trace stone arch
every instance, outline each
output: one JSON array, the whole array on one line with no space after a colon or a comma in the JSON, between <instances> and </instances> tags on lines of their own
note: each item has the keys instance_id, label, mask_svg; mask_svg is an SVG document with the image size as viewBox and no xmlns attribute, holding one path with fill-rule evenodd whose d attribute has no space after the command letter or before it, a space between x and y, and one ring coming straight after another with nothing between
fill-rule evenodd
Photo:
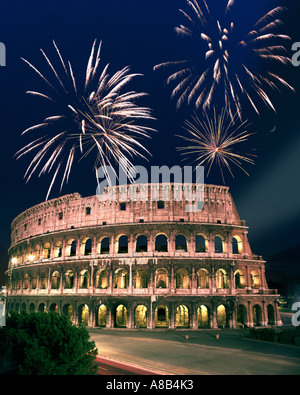
<instances>
[{"instance_id":1,"label":"stone arch","mask_svg":"<svg viewBox=\"0 0 300 395\"><path fill-rule=\"evenodd\" d=\"M168 327L169 325L169 312L167 306L163 305L160 305L156 307L155 312L155 327Z\"/></svg>"},{"instance_id":2,"label":"stone arch","mask_svg":"<svg viewBox=\"0 0 300 395\"><path fill-rule=\"evenodd\" d=\"M28 288L29 290L30 281L30 277L28 273L25 273L23 279L23 289L27 290Z\"/></svg>"},{"instance_id":3,"label":"stone arch","mask_svg":"<svg viewBox=\"0 0 300 395\"><path fill-rule=\"evenodd\" d=\"M74 274L72 270L67 270L64 276L64 288L68 289L72 289L74 286Z\"/></svg>"},{"instance_id":4,"label":"stone arch","mask_svg":"<svg viewBox=\"0 0 300 395\"><path fill-rule=\"evenodd\" d=\"M36 244L34 247L33 253L34 257L35 262L36 261L40 259L40 250L41 248L39 244Z\"/></svg>"},{"instance_id":5,"label":"stone arch","mask_svg":"<svg viewBox=\"0 0 300 395\"><path fill-rule=\"evenodd\" d=\"M101 269L97 271L96 276L95 287L98 288L103 289L107 289L109 284L109 282L108 273L106 269Z\"/></svg>"},{"instance_id":6,"label":"stone arch","mask_svg":"<svg viewBox=\"0 0 300 395\"><path fill-rule=\"evenodd\" d=\"M51 289L57 289L55 290L59 289L60 285L60 273L58 271L54 271L52 274L51 279Z\"/></svg>"},{"instance_id":7,"label":"stone arch","mask_svg":"<svg viewBox=\"0 0 300 395\"><path fill-rule=\"evenodd\" d=\"M240 327L244 327L247 326L247 308L242 304L241 304L237 306L236 311L236 326Z\"/></svg>"},{"instance_id":8,"label":"stone arch","mask_svg":"<svg viewBox=\"0 0 300 395\"><path fill-rule=\"evenodd\" d=\"M160 268L156 270L155 275L155 288L169 288L169 282L168 271L164 268Z\"/></svg>"},{"instance_id":9,"label":"stone arch","mask_svg":"<svg viewBox=\"0 0 300 395\"><path fill-rule=\"evenodd\" d=\"M244 289L246 286L246 278L243 271L240 269L239 269L234 272L235 288L238 289Z\"/></svg>"},{"instance_id":10,"label":"stone arch","mask_svg":"<svg viewBox=\"0 0 300 395\"><path fill-rule=\"evenodd\" d=\"M147 326L147 307L144 305L137 305L135 309L134 320L135 326L141 328L146 328Z\"/></svg>"},{"instance_id":11,"label":"stone arch","mask_svg":"<svg viewBox=\"0 0 300 395\"><path fill-rule=\"evenodd\" d=\"M177 329L178 328L187 328L190 326L189 321L190 321L189 314L189 309L184 305L179 305L176 309L176 320L175 320Z\"/></svg>"},{"instance_id":12,"label":"stone arch","mask_svg":"<svg viewBox=\"0 0 300 395\"><path fill-rule=\"evenodd\" d=\"M109 254L110 250L110 240L108 236L103 236L103 237L99 239L98 246L99 255L100 254Z\"/></svg>"},{"instance_id":13,"label":"stone arch","mask_svg":"<svg viewBox=\"0 0 300 395\"><path fill-rule=\"evenodd\" d=\"M260 288L260 276L258 271L256 270L252 270L250 273L251 283L251 287L252 289L256 289Z\"/></svg>"},{"instance_id":14,"label":"stone arch","mask_svg":"<svg viewBox=\"0 0 300 395\"><path fill-rule=\"evenodd\" d=\"M255 304L252 311L253 313L253 325L256 326L261 326L262 324L262 310L260 305L256 304Z\"/></svg>"},{"instance_id":15,"label":"stone arch","mask_svg":"<svg viewBox=\"0 0 300 395\"><path fill-rule=\"evenodd\" d=\"M200 305L197 309L197 316L198 328L209 328L210 326L210 316L209 309L208 307L204 305Z\"/></svg>"},{"instance_id":16,"label":"stone arch","mask_svg":"<svg viewBox=\"0 0 300 395\"><path fill-rule=\"evenodd\" d=\"M187 238L182 234L177 234L175 237L175 249L176 251L180 251L187 252L188 248L187 242Z\"/></svg>"},{"instance_id":17,"label":"stone arch","mask_svg":"<svg viewBox=\"0 0 300 395\"><path fill-rule=\"evenodd\" d=\"M235 254L242 254L243 252L243 242L241 237L237 235L234 235L232 238L232 253Z\"/></svg>"},{"instance_id":18,"label":"stone arch","mask_svg":"<svg viewBox=\"0 0 300 395\"><path fill-rule=\"evenodd\" d=\"M128 286L128 272L123 268L119 268L115 271L114 282L114 288L121 289L126 289Z\"/></svg>"},{"instance_id":19,"label":"stone arch","mask_svg":"<svg viewBox=\"0 0 300 395\"><path fill-rule=\"evenodd\" d=\"M51 247L51 246L50 242L46 242L45 244L44 242L43 249L43 259L50 259Z\"/></svg>"},{"instance_id":20,"label":"stone arch","mask_svg":"<svg viewBox=\"0 0 300 395\"><path fill-rule=\"evenodd\" d=\"M71 239L67 241L66 246L66 256L71 257L76 256L77 248L77 243L75 239Z\"/></svg>"},{"instance_id":21,"label":"stone arch","mask_svg":"<svg viewBox=\"0 0 300 395\"><path fill-rule=\"evenodd\" d=\"M71 322L73 319L73 308L71 304L68 303L63 306L63 311L62 309L63 315L65 315Z\"/></svg>"},{"instance_id":22,"label":"stone arch","mask_svg":"<svg viewBox=\"0 0 300 395\"><path fill-rule=\"evenodd\" d=\"M115 310L115 326L118 327L126 327L127 325L127 307L122 304L121 304L117 306Z\"/></svg>"},{"instance_id":23,"label":"stone arch","mask_svg":"<svg viewBox=\"0 0 300 395\"><path fill-rule=\"evenodd\" d=\"M160 252L168 252L168 238L165 234L161 233L160 233L155 236L155 251Z\"/></svg>"},{"instance_id":24,"label":"stone arch","mask_svg":"<svg viewBox=\"0 0 300 395\"><path fill-rule=\"evenodd\" d=\"M142 289L147 288L147 271L143 268L139 268L141 269L137 269L136 272L135 279L134 288L138 289Z\"/></svg>"},{"instance_id":25,"label":"stone arch","mask_svg":"<svg viewBox=\"0 0 300 395\"><path fill-rule=\"evenodd\" d=\"M148 250L148 240L146 235L138 235L136 239L135 247L135 251L138 253L143 252L147 252Z\"/></svg>"},{"instance_id":26,"label":"stone arch","mask_svg":"<svg viewBox=\"0 0 300 395\"><path fill-rule=\"evenodd\" d=\"M38 308L38 312L41 313L46 313L46 307L45 303L40 303Z\"/></svg>"},{"instance_id":27,"label":"stone arch","mask_svg":"<svg viewBox=\"0 0 300 395\"><path fill-rule=\"evenodd\" d=\"M224 253L226 250L225 240L223 236L220 235L216 235L214 238L214 252L217 253Z\"/></svg>"},{"instance_id":28,"label":"stone arch","mask_svg":"<svg viewBox=\"0 0 300 395\"><path fill-rule=\"evenodd\" d=\"M267 307L267 316L268 318L267 325L275 325L275 310L273 305L272 304L268 304Z\"/></svg>"},{"instance_id":29,"label":"stone arch","mask_svg":"<svg viewBox=\"0 0 300 395\"><path fill-rule=\"evenodd\" d=\"M195 238L195 252L204 253L208 251L208 240L207 235L199 233L201 234L197 234Z\"/></svg>"},{"instance_id":30,"label":"stone arch","mask_svg":"<svg viewBox=\"0 0 300 395\"><path fill-rule=\"evenodd\" d=\"M62 256L62 248L63 246L62 241L56 241L54 245L54 258L61 258Z\"/></svg>"},{"instance_id":31,"label":"stone arch","mask_svg":"<svg viewBox=\"0 0 300 395\"><path fill-rule=\"evenodd\" d=\"M217 324L219 328L227 327L228 325L228 318L227 309L225 305L221 304L217 306Z\"/></svg>"},{"instance_id":32,"label":"stone arch","mask_svg":"<svg viewBox=\"0 0 300 395\"><path fill-rule=\"evenodd\" d=\"M180 268L176 271L176 288L181 289L189 289L190 285L190 278L188 273L186 269Z\"/></svg>"},{"instance_id":33,"label":"stone arch","mask_svg":"<svg viewBox=\"0 0 300 395\"><path fill-rule=\"evenodd\" d=\"M40 275L40 288L43 289L47 289L48 283L47 284L48 279L48 275L47 272L41 272Z\"/></svg>"},{"instance_id":34,"label":"stone arch","mask_svg":"<svg viewBox=\"0 0 300 395\"><path fill-rule=\"evenodd\" d=\"M28 309L29 313L34 313L35 311L35 307L34 303L30 303L29 308Z\"/></svg>"},{"instance_id":35,"label":"stone arch","mask_svg":"<svg viewBox=\"0 0 300 395\"><path fill-rule=\"evenodd\" d=\"M81 304L78 308L78 323L82 325L88 326L89 324L89 306L86 304Z\"/></svg>"},{"instance_id":36,"label":"stone arch","mask_svg":"<svg viewBox=\"0 0 300 395\"><path fill-rule=\"evenodd\" d=\"M97 326L104 327L106 327L107 319L107 309L106 305L102 304L98 307L97 318Z\"/></svg>"},{"instance_id":37,"label":"stone arch","mask_svg":"<svg viewBox=\"0 0 300 395\"><path fill-rule=\"evenodd\" d=\"M82 289L88 289L90 284L90 274L88 270L84 269L79 274L79 288Z\"/></svg>"},{"instance_id":38,"label":"stone arch","mask_svg":"<svg viewBox=\"0 0 300 395\"><path fill-rule=\"evenodd\" d=\"M88 256L92 254L92 250L93 242L92 238L88 237L87 237L83 239L81 243L81 255L86 256Z\"/></svg>"},{"instance_id":39,"label":"stone arch","mask_svg":"<svg viewBox=\"0 0 300 395\"><path fill-rule=\"evenodd\" d=\"M123 234L121 235L119 235L116 239L116 253L128 253L128 236L127 236Z\"/></svg>"},{"instance_id":40,"label":"stone arch","mask_svg":"<svg viewBox=\"0 0 300 395\"><path fill-rule=\"evenodd\" d=\"M52 312L59 313L58 305L56 303L52 303L49 308L49 311Z\"/></svg>"},{"instance_id":41,"label":"stone arch","mask_svg":"<svg viewBox=\"0 0 300 395\"><path fill-rule=\"evenodd\" d=\"M202 268L197 271L197 288L202 289L208 289L209 287L209 274L207 269Z\"/></svg>"},{"instance_id":42,"label":"stone arch","mask_svg":"<svg viewBox=\"0 0 300 395\"><path fill-rule=\"evenodd\" d=\"M216 288L219 289L227 289L229 284L228 284L229 282L226 270L221 268L217 270L216 275Z\"/></svg>"}]
</instances>

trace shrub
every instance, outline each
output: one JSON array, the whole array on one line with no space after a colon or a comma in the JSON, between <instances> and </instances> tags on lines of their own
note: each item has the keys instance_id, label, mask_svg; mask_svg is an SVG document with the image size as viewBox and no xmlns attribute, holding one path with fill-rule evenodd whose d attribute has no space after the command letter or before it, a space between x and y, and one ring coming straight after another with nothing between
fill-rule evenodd
<instances>
[{"instance_id":1,"label":"shrub","mask_svg":"<svg viewBox=\"0 0 300 395\"><path fill-rule=\"evenodd\" d=\"M0 329L0 374L29 375L73 375L80 374L84 375L96 373L96 367L94 361L97 354L97 350L93 341L89 341L89 334L86 328L82 326L77 327L68 320L66 316L61 316L56 313L31 313L21 312L21 314L13 313L6 319L6 325Z\"/></svg>"}]
</instances>

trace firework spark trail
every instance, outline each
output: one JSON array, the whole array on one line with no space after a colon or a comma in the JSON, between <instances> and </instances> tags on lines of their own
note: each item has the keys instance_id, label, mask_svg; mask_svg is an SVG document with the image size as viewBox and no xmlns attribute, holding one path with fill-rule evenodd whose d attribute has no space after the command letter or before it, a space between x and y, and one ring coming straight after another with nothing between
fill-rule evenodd
<instances>
[{"instance_id":1,"label":"firework spark trail","mask_svg":"<svg viewBox=\"0 0 300 395\"><path fill-rule=\"evenodd\" d=\"M192 162L195 162L197 166L208 165L208 176L214 163L219 167L222 176L223 184L225 182L223 167L227 169L233 178L234 176L232 165L234 165L241 169L245 174L250 175L243 166L243 162L254 165L253 155L235 152L235 146L246 141L252 134L247 129L249 125L247 120L239 123L236 127L238 116L237 112L232 119L224 108L218 115L215 108L214 109L212 118L205 112L205 120L201 121L195 112L192 121L186 120L184 128L188 133L188 136L178 136L190 144L186 147L177 147L178 151L184 151L182 155L196 156Z\"/></svg>"},{"instance_id":2,"label":"firework spark trail","mask_svg":"<svg viewBox=\"0 0 300 395\"><path fill-rule=\"evenodd\" d=\"M275 62L286 65L292 62L285 54L286 50L284 43L291 38L287 35L275 33L282 23L278 17L284 9L278 6L260 18L245 37L240 37L233 18L232 11L236 2L233 0L229 0L222 16L213 15L204 0L188 0L189 12L180 10L186 20L187 24L175 28L176 33L181 36L198 40L199 46L195 48L195 53L200 56L200 60L191 59L187 60L165 62L154 66L154 70L172 66L182 66L179 70L171 74L166 83L175 85L170 98L177 97L177 109L185 102L189 104L194 103L197 109L209 110L218 92L224 96L224 104L233 119L235 112L241 120L243 108L242 100L247 101L259 116L259 107L256 103L256 97L274 111L276 111L263 85L278 90L281 85L294 91L293 87L277 74L270 71L270 67ZM263 65L265 72L258 72L258 65ZM252 64L248 64L250 58ZM255 65L255 70L251 65Z\"/></svg>"},{"instance_id":3,"label":"firework spark trail","mask_svg":"<svg viewBox=\"0 0 300 395\"><path fill-rule=\"evenodd\" d=\"M130 67L125 67L112 75L108 74L108 64L101 70L100 65L101 41L98 47L95 39L87 64L84 85L81 92L76 81L71 63L64 60L55 42L53 44L62 72L58 71L54 64L42 49L41 52L51 72L47 77L27 60L22 59L41 79L46 85L50 93L44 93L33 91L27 91L27 93L52 102L58 105L60 113L45 118L43 122L32 126L23 131L22 135L46 130L46 134L32 141L19 150L15 155L18 159L37 150L24 176L27 183L40 167L39 176L47 173L54 172L47 195L46 201L57 178L62 171L61 191L64 184L68 182L72 167L76 156L80 153L82 159L89 155L92 151L96 150L95 168L101 166L107 170L107 166L111 167L117 176L114 165L118 164L133 182L134 166L131 160L135 157L145 158L150 153L139 140L145 137L149 138L154 129L138 123L142 121L148 121L154 119L149 108L139 106L134 102L147 94L133 91L122 92L123 88L136 77L142 74L130 73ZM55 82L51 81L51 76Z\"/></svg>"}]
</instances>

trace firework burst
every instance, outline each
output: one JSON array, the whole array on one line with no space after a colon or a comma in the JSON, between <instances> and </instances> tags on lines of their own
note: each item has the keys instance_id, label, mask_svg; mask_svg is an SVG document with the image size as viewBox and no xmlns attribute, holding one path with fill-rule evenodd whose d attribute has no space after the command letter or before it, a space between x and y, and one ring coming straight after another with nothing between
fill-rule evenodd
<instances>
[{"instance_id":1,"label":"firework burst","mask_svg":"<svg viewBox=\"0 0 300 395\"><path fill-rule=\"evenodd\" d=\"M184 103L189 104L193 103L198 110L201 106L203 110L209 109L216 96L222 105L227 108L232 118L236 112L242 120L242 107L245 102L259 114L259 106L256 102L256 98L274 111L276 111L272 102L266 91L271 88L279 91L280 85L294 90L284 79L274 72L270 71L275 62L284 65L288 64L292 61L285 55L286 50L284 43L291 38L286 35L276 33L282 22L278 17L284 9L280 7L275 8L259 19L249 32L241 37L242 27L237 28L232 11L234 7L235 0L228 0L224 13L217 15L209 9L206 0L188 0L189 11L180 10L186 20L186 24L175 28L176 34L194 40L196 46L193 52L196 56L191 60L174 61L162 63L155 66L154 70L170 66L180 68L167 78L167 84L175 83L171 98L177 98L177 109Z\"/></svg>"},{"instance_id":2,"label":"firework burst","mask_svg":"<svg viewBox=\"0 0 300 395\"><path fill-rule=\"evenodd\" d=\"M234 177L232 166L236 166L242 170L245 174L250 175L243 166L245 163L254 165L253 155L236 152L235 146L246 141L253 133L247 131L249 124L247 120L242 122L237 126L238 117L237 112L232 119L224 108L218 115L215 109L214 109L212 118L205 112L205 120L202 122L196 114L192 117L192 121L186 120L184 128L188 133L188 136L178 136L188 142L188 146L178 148L179 151L184 151L183 155L191 156L195 155L195 162L197 166L208 166L208 176L214 164L218 166L222 176L223 184L225 181L223 168L228 170L232 177Z\"/></svg>"},{"instance_id":3,"label":"firework burst","mask_svg":"<svg viewBox=\"0 0 300 395\"><path fill-rule=\"evenodd\" d=\"M112 75L108 74L108 63L104 68L100 68L101 43L97 46L96 40L93 44L86 71L84 86L79 87L70 62L65 62L55 42L53 42L61 71L59 72L42 49L41 51L54 80L53 82L28 61L22 58L25 63L43 80L50 93L31 91L27 93L49 101L56 106L57 113L48 117L42 122L26 129L22 134L45 131L44 135L36 138L16 153L17 160L27 154L35 152L24 176L27 182L36 172L40 176L46 173L53 173L46 200L59 174L62 174L60 189L68 182L71 170L76 157L84 158L92 152L96 150L95 169L100 166L104 167L109 184L111 180L106 167L110 166L115 172L114 167L118 163L132 182L134 167L131 161L133 157L144 157L149 153L139 140L145 137L150 137L150 132L155 130L138 122L153 119L149 108L139 106L134 102L147 94L133 91L123 92L124 86L142 74L130 74L130 68L126 67Z\"/></svg>"}]
</instances>

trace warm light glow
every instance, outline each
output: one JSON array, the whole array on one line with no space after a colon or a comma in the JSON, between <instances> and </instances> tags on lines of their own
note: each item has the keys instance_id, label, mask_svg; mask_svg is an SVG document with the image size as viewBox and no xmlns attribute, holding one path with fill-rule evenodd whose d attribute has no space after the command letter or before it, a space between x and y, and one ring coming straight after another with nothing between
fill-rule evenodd
<instances>
[{"instance_id":1,"label":"warm light glow","mask_svg":"<svg viewBox=\"0 0 300 395\"><path fill-rule=\"evenodd\" d=\"M28 259L31 263L34 259L34 254L33 256L32 254L28 256Z\"/></svg>"},{"instance_id":2,"label":"warm light glow","mask_svg":"<svg viewBox=\"0 0 300 395\"><path fill-rule=\"evenodd\" d=\"M18 260L16 257L13 257L11 261L13 264L17 264Z\"/></svg>"}]
</instances>

